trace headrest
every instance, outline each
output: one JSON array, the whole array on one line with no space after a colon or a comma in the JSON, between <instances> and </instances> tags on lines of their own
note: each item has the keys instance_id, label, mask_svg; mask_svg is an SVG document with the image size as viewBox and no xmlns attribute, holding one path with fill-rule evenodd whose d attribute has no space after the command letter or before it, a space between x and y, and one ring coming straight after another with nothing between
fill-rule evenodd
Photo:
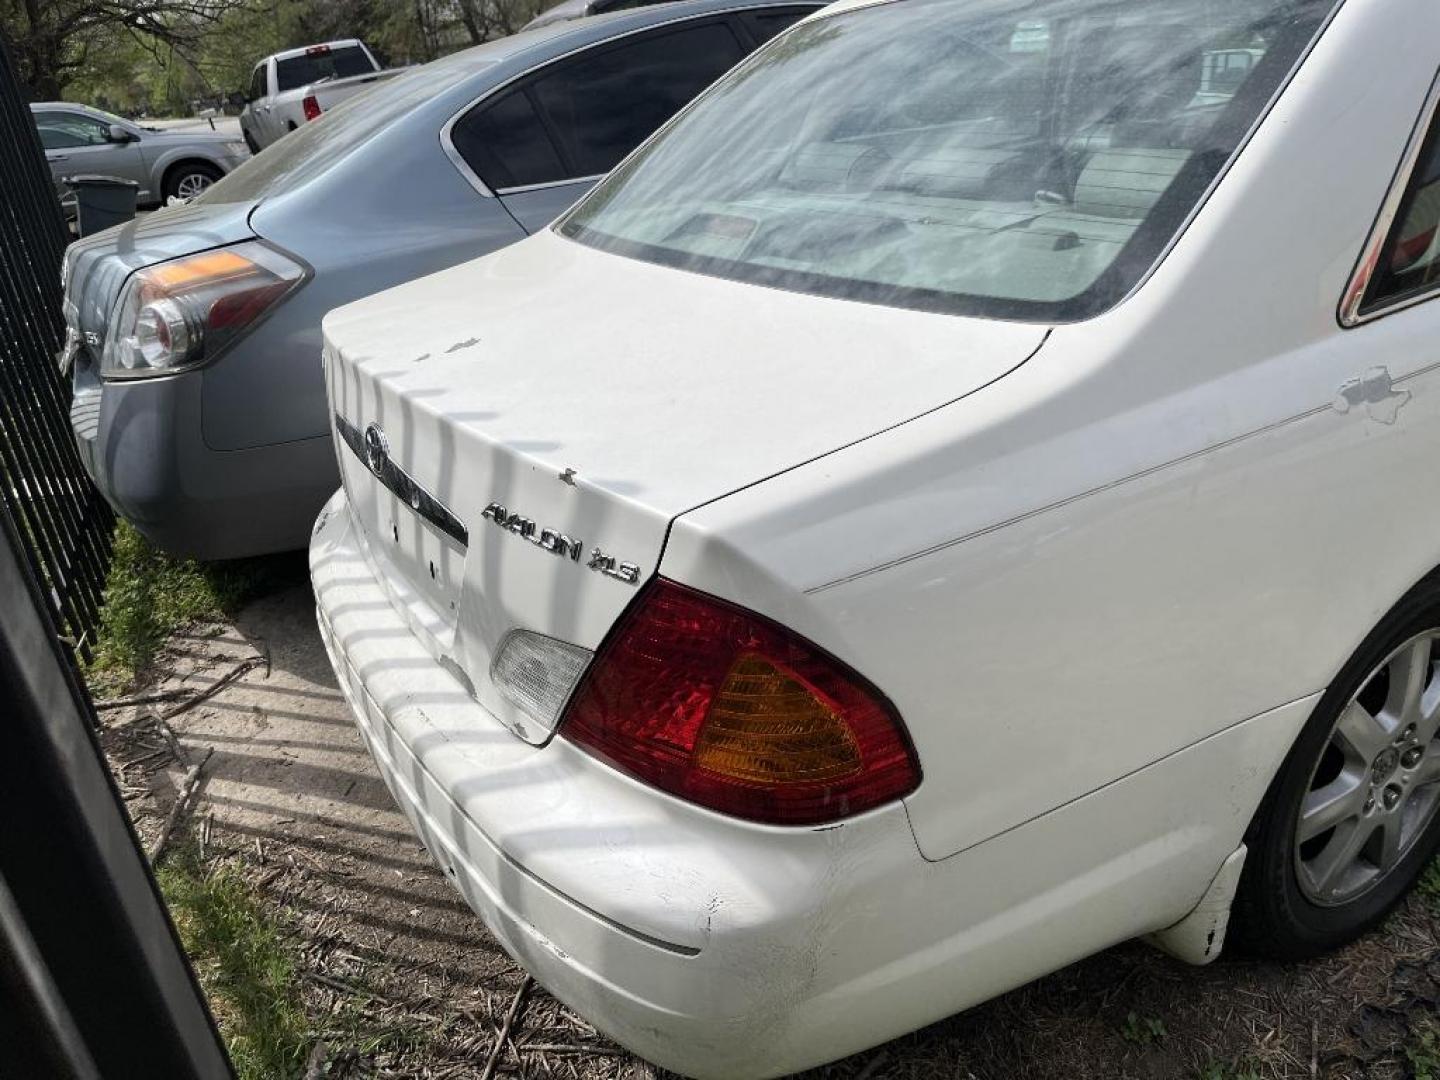
<instances>
[{"instance_id":1,"label":"headrest","mask_svg":"<svg viewBox=\"0 0 1440 1080\"><path fill-rule=\"evenodd\" d=\"M1106 150L1094 154L1084 168L1076 184L1074 204L1074 212L1096 216L1139 219L1147 215L1190 157L1190 151L1182 149L1123 148Z\"/></svg>"}]
</instances>

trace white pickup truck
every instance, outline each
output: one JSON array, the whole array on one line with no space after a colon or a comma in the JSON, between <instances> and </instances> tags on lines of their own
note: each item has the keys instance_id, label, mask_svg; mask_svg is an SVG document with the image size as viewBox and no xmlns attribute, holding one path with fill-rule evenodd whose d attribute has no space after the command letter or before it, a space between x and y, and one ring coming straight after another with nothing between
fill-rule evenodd
<instances>
[{"instance_id":1,"label":"white pickup truck","mask_svg":"<svg viewBox=\"0 0 1440 1080\"><path fill-rule=\"evenodd\" d=\"M353 95L398 73L400 69L383 70L367 46L357 39L345 39L292 49L267 56L254 67L246 95L246 105L240 116L241 129L252 154L257 152Z\"/></svg>"}]
</instances>

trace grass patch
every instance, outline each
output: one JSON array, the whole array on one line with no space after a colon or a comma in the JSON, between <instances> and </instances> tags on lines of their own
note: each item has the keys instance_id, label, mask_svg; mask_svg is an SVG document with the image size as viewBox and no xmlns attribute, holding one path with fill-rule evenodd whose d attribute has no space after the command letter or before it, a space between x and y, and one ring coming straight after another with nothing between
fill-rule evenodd
<instances>
[{"instance_id":1,"label":"grass patch","mask_svg":"<svg viewBox=\"0 0 1440 1080\"><path fill-rule=\"evenodd\" d=\"M171 852L157 872L162 892L220 1027L240 1080L279 1080L300 1075L312 1039L303 1006L292 952L278 923L271 918L239 872L230 868L206 869L193 850L182 846Z\"/></svg>"},{"instance_id":2,"label":"grass patch","mask_svg":"<svg viewBox=\"0 0 1440 1080\"><path fill-rule=\"evenodd\" d=\"M1440 856L1430 862L1430 864L1419 880L1417 887L1419 893L1436 913L1440 915Z\"/></svg>"},{"instance_id":3,"label":"grass patch","mask_svg":"<svg viewBox=\"0 0 1440 1080\"><path fill-rule=\"evenodd\" d=\"M1405 1055L1410 1065L1415 1080L1440 1080L1440 1029L1432 1024L1425 1024L1417 1031L1405 1049ZM1435 864L1431 864L1431 874L1435 874Z\"/></svg>"},{"instance_id":4,"label":"grass patch","mask_svg":"<svg viewBox=\"0 0 1440 1080\"><path fill-rule=\"evenodd\" d=\"M188 559L177 559L158 552L129 524L121 520L116 526L112 561L107 579L100 632L86 676L97 696L119 692L131 685L170 635L187 624L231 613L273 583L278 575L274 559L253 559L204 564Z\"/></svg>"},{"instance_id":5,"label":"grass patch","mask_svg":"<svg viewBox=\"0 0 1440 1080\"><path fill-rule=\"evenodd\" d=\"M1233 1065L1229 1065L1215 1061L1210 1061L1196 1076L1196 1080L1263 1080L1260 1070L1247 1062L1241 1062Z\"/></svg>"},{"instance_id":6,"label":"grass patch","mask_svg":"<svg viewBox=\"0 0 1440 1080\"><path fill-rule=\"evenodd\" d=\"M1159 1018L1139 1015L1132 1010L1127 1016L1119 1031L1126 1041L1139 1046L1149 1045L1162 1039L1167 1033L1163 1021Z\"/></svg>"}]
</instances>

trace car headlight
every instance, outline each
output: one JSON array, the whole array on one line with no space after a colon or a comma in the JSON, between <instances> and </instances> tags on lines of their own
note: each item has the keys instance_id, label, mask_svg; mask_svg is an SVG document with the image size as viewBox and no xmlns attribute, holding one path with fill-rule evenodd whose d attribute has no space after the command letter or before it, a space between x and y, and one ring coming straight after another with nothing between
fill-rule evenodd
<instances>
[{"instance_id":1,"label":"car headlight","mask_svg":"<svg viewBox=\"0 0 1440 1080\"><path fill-rule=\"evenodd\" d=\"M296 260L261 242L248 242L150 266L135 272L126 284L110 320L101 360L101 376L115 380L171 374L210 362L253 327L257 321L306 280L309 270Z\"/></svg>"}]
</instances>

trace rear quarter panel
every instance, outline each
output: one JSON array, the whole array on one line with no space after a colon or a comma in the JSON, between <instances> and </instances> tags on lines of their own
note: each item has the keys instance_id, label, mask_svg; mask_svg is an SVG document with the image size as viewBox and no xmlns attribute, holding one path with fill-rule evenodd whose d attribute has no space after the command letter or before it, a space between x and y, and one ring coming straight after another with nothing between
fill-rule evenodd
<instances>
[{"instance_id":1,"label":"rear quarter panel","mask_svg":"<svg viewBox=\"0 0 1440 1080\"><path fill-rule=\"evenodd\" d=\"M1440 451L1440 379L1434 345L1440 306L1433 302L1353 331L1340 330L1335 310L1440 62L1440 10L1422 0L1350 0L1248 149L1152 279L1116 310L1089 323L1057 328L1038 356L993 387L888 433L683 516L674 527L661 572L758 609L802 631L852 664L894 699L917 745L925 780L906 805L923 854L940 860L1155 763L1221 730L1323 688L1386 609L1440 560L1440 502L1434 498L1433 460ZM1336 408L1340 385L1380 365L1395 379L1394 398L1373 407ZM1374 56L1386 56L1386 80L1358 80Z\"/></svg>"}]
</instances>

